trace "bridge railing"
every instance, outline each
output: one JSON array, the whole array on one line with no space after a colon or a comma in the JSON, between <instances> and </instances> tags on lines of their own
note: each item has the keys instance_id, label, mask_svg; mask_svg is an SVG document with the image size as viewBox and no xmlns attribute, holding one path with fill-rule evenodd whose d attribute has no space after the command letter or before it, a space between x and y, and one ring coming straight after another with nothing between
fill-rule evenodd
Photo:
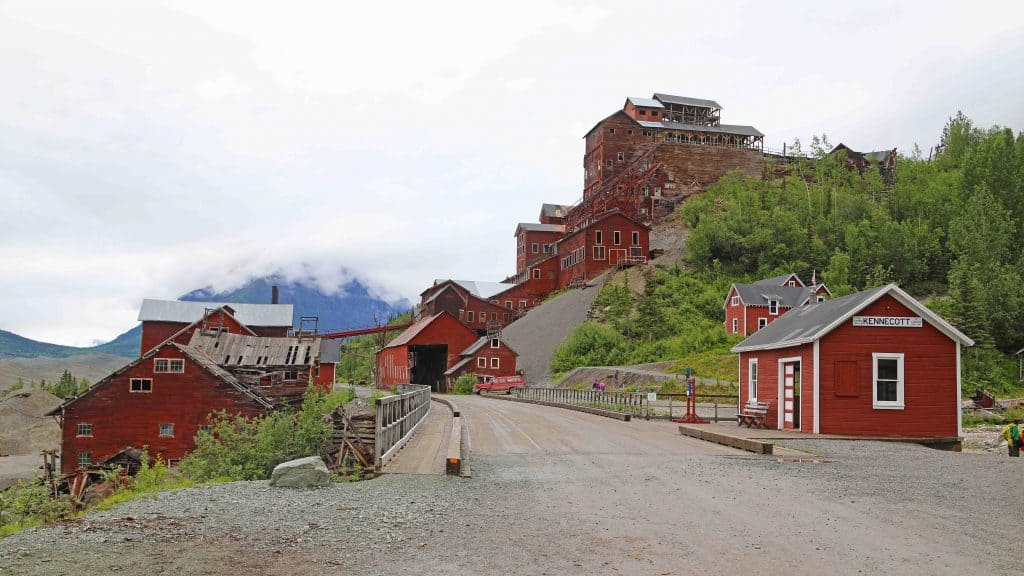
<instances>
[{"instance_id":1,"label":"bridge railing","mask_svg":"<svg viewBox=\"0 0 1024 576\"><path fill-rule=\"evenodd\" d=\"M601 408L638 416L646 415L646 394L634 392L610 391L603 391L591 389L538 388L524 387L526 388L514 388L512 392L516 398L563 404Z\"/></svg>"},{"instance_id":2,"label":"bridge railing","mask_svg":"<svg viewBox=\"0 0 1024 576\"><path fill-rule=\"evenodd\" d=\"M397 395L376 399L375 467L378 471L400 450L421 424L430 410L431 387L425 385L409 384L399 384L396 388Z\"/></svg>"},{"instance_id":3,"label":"bridge railing","mask_svg":"<svg viewBox=\"0 0 1024 576\"><path fill-rule=\"evenodd\" d=\"M603 391L590 389L542 388L513 388L512 393L516 398L564 404L602 408L629 414L647 419L670 419L682 416L686 409L686 394L676 393L656 393L653 403L646 392ZM737 410L737 395L705 394L696 394L696 413L707 420L716 422L723 421L736 421Z\"/></svg>"}]
</instances>

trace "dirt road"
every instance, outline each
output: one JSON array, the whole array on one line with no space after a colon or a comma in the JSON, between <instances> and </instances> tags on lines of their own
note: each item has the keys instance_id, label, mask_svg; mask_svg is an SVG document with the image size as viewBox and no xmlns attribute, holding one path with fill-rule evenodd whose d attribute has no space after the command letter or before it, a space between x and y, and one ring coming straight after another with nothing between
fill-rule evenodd
<instances>
[{"instance_id":1,"label":"dirt road","mask_svg":"<svg viewBox=\"0 0 1024 576\"><path fill-rule=\"evenodd\" d=\"M238 576L253 574L465 574L469 575L652 574L1014 574L1024 570L1023 558L1015 547L1024 513L1024 460L934 451L923 447L890 443L823 441L789 443L828 463L786 463L680 437L669 422L621 422L596 416L490 398L462 397L457 402L468 423L473 478L393 474L370 481L309 491L278 490L253 482L194 489L127 504L108 512L94 512L68 525L32 531L0 540L0 574L107 574L202 573Z\"/></svg>"}]
</instances>

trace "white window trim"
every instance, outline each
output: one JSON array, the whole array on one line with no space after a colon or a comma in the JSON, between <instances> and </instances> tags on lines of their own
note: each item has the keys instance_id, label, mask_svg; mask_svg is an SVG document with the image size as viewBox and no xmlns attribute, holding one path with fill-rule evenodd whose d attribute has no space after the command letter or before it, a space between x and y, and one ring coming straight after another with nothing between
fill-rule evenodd
<instances>
[{"instance_id":1,"label":"white window trim","mask_svg":"<svg viewBox=\"0 0 1024 576\"><path fill-rule=\"evenodd\" d=\"M769 314L774 316L779 314L779 301L775 299L770 299L768 307ZM774 312L773 309L773 303L774 305Z\"/></svg>"},{"instance_id":2,"label":"white window trim","mask_svg":"<svg viewBox=\"0 0 1024 576\"><path fill-rule=\"evenodd\" d=\"M734 318L733 320L732 318L732 333L734 334L738 333L738 319Z\"/></svg>"},{"instance_id":3,"label":"white window trim","mask_svg":"<svg viewBox=\"0 0 1024 576\"><path fill-rule=\"evenodd\" d=\"M739 305L740 300L739 296L732 296L731 299L731 306L735 307Z\"/></svg>"},{"instance_id":4,"label":"white window trim","mask_svg":"<svg viewBox=\"0 0 1024 576\"><path fill-rule=\"evenodd\" d=\"M93 437L93 427L91 423L78 423L76 426L76 437ZM89 426L88 434L81 434L82 426Z\"/></svg>"},{"instance_id":5,"label":"white window trim","mask_svg":"<svg viewBox=\"0 0 1024 576\"><path fill-rule=\"evenodd\" d=\"M490 368L493 369L499 369L500 367L500 358L496 357L491 357L490 360Z\"/></svg>"},{"instance_id":6,"label":"white window trim","mask_svg":"<svg viewBox=\"0 0 1024 576\"><path fill-rule=\"evenodd\" d=\"M872 403L874 409L903 410L905 407L905 399L904 392L905 388L904 369L904 353L872 353ZM877 361L880 359L893 359L897 360L897 400L893 402L877 400L877 386L878 378Z\"/></svg>"},{"instance_id":7,"label":"white window trim","mask_svg":"<svg viewBox=\"0 0 1024 576\"><path fill-rule=\"evenodd\" d=\"M758 361L755 357L748 360L748 401L757 401L757 387L759 374L758 367Z\"/></svg>"},{"instance_id":8,"label":"white window trim","mask_svg":"<svg viewBox=\"0 0 1024 576\"><path fill-rule=\"evenodd\" d=\"M184 360L177 358L154 358L153 369L154 373L184 373ZM167 364L167 370L158 370L156 364L161 361L165 361ZM180 370L176 370L172 369L172 362L180 362Z\"/></svg>"},{"instance_id":9,"label":"white window trim","mask_svg":"<svg viewBox=\"0 0 1024 576\"><path fill-rule=\"evenodd\" d=\"M174 438L174 423L160 423L158 427L158 433L159 437L168 438ZM170 434L164 434L163 431L164 426L170 426Z\"/></svg>"},{"instance_id":10,"label":"white window trim","mask_svg":"<svg viewBox=\"0 0 1024 576\"><path fill-rule=\"evenodd\" d=\"M152 385L153 379L149 378L129 378L129 387L130 393L152 393L153 383ZM149 381L149 390L136 390L132 389L132 380Z\"/></svg>"},{"instance_id":11,"label":"white window trim","mask_svg":"<svg viewBox=\"0 0 1024 576\"><path fill-rule=\"evenodd\" d=\"M762 318L758 318L758 330L762 329L762 328L766 327L767 323L767 318L761 317Z\"/></svg>"},{"instance_id":12,"label":"white window trim","mask_svg":"<svg viewBox=\"0 0 1024 576\"><path fill-rule=\"evenodd\" d=\"M621 239L621 231L617 230L613 231L613 245L618 246L622 244Z\"/></svg>"},{"instance_id":13,"label":"white window trim","mask_svg":"<svg viewBox=\"0 0 1024 576\"><path fill-rule=\"evenodd\" d=\"M487 364L486 359L485 357L478 357L477 360L477 368L486 368Z\"/></svg>"}]
</instances>

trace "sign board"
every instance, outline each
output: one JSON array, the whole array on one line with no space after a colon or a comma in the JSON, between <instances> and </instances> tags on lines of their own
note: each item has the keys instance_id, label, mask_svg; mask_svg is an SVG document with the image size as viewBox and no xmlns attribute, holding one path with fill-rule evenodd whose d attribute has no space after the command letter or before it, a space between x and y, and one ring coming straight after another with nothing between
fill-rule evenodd
<instances>
[{"instance_id":1,"label":"sign board","mask_svg":"<svg viewBox=\"0 0 1024 576\"><path fill-rule=\"evenodd\" d=\"M647 398L648 402L653 402L657 401L657 393L655 392L648 392L647 394Z\"/></svg>"},{"instance_id":2,"label":"sign board","mask_svg":"<svg viewBox=\"0 0 1024 576\"><path fill-rule=\"evenodd\" d=\"M923 326L923 320L919 317L896 317L874 316L853 316L853 326L858 327L884 327L907 328L919 328Z\"/></svg>"}]
</instances>

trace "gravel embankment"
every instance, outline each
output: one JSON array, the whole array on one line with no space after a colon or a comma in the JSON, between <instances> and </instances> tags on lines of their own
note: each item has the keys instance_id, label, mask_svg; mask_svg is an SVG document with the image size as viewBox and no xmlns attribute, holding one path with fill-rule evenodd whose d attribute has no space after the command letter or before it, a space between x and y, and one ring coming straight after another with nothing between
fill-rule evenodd
<instances>
[{"instance_id":1,"label":"gravel embankment","mask_svg":"<svg viewBox=\"0 0 1024 576\"><path fill-rule=\"evenodd\" d=\"M602 275L590 283L586 288L570 290L532 309L522 318L511 324L502 331L502 336L519 354L517 367L525 371L526 382L530 385L537 385L550 379L550 364L553 350L569 336L577 325L585 321L592 304L604 283L606 276Z\"/></svg>"},{"instance_id":2,"label":"gravel embankment","mask_svg":"<svg viewBox=\"0 0 1024 576\"><path fill-rule=\"evenodd\" d=\"M109 511L95 511L55 526L25 531L0 540L0 574L105 574L122 571L135 574L140 554L157 562L170 573L202 573L208 564L215 574L275 574L272 565L282 564L280 573L287 574L298 561L314 573L332 566L358 567L370 559L406 547L417 547L425 530L458 507L457 492L462 479L442 476L391 475L365 482L334 484L324 489L300 490L270 488L267 482L237 482L162 493L146 499L129 502ZM223 552L233 550L228 556L243 555L235 562L220 557ZM160 549L172 551L171 558L161 557Z\"/></svg>"}]
</instances>

